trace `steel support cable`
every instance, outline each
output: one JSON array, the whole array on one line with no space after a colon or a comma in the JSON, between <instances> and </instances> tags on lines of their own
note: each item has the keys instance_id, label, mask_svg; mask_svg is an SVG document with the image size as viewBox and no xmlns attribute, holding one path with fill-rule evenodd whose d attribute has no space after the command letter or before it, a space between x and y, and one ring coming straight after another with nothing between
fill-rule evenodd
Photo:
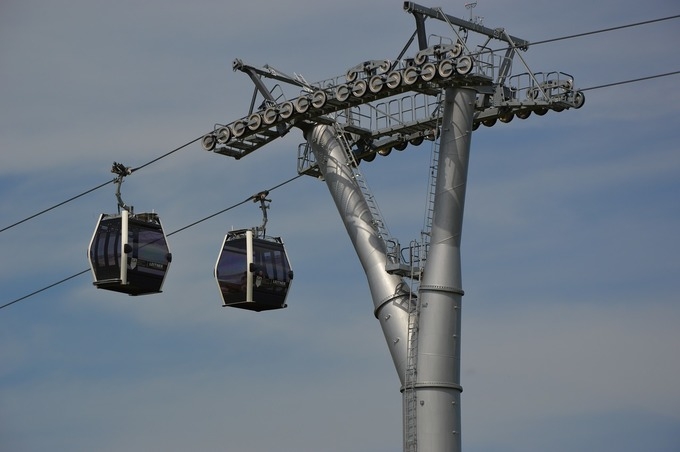
<instances>
[{"instance_id":1,"label":"steel support cable","mask_svg":"<svg viewBox=\"0 0 680 452\"><path fill-rule=\"evenodd\" d=\"M99 189L116 181L115 177L114 179L108 181L74 196L52 206L27 217L10 225L0 229L0 233L26 222L41 215L64 205ZM203 137L199 137L156 158L138 167L132 169L131 172L133 172L146 167L200 140Z\"/></svg>"},{"instance_id":2,"label":"steel support cable","mask_svg":"<svg viewBox=\"0 0 680 452\"><path fill-rule=\"evenodd\" d=\"M242 205L254 199L256 195L253 195L242 201L238 203L219 211L201 219L185 226L172 232L167 234L168 237L183 231L228 211L232 209ZM303 175L297 175L267 190L270 192L297 179ZM0 305L0 310L2 307Z\"/></svg>"},{"instance_id":3,"label":"steel support cable","mask_svg":"<svg viewBox=\"0 0 680 452\"><path fill-rule=\"evenodd\" d=\"M658 22L680 18L680 14L654 19L619 26L587 32L580 33L562 37L549 39L544 40L530 43L530 46L555 42L557 41L564 40L596 34L607 32L649 24Z\"/></svg>"},{"instance_id":4,"label":"steel support cable","mask_svg":"<svg viewBox=\"0 0 680 452\"><path fill-rule=\"evenodd\" d=\"M12 224L1 229L0 228L0 232L10 229L21 224L41 215L57 208L79 198L99 189L109 184L113 183L115 179L112 179L77 195L34 214Z\"/></svg>"},{"instance_id":5,"label":"steel support cable","mask_svg":"<svg viewBox=\"0 0 680 452\"><path fill-rule=\"evenodd\" d=\"M0 310L18 302L38 294L51 288L59 285L86 273L90 271L90 268L84 270L49 285L28 294L16 299L1 306L0 305Z\"/></svg>"},{"instance_id":6,"label":"steel support cable","mask_svg":"<svg viewBox=\"0 0 680 452\"><path fill-rule=\"evenodd\" d=\"M2 309L12 305L20 301L24 300L63 283L89 272L91 270L88 268L37 290L2 305L0 307ZM167 234L168 237L183 231L219 215L242 205L254 199L255 195L252 195L244 200L187 225ZM267 190L269 192L281 187L301 177L303 175L297 175Z\"/></svg>"},{"instance_id":7,"label":"steel support cable","mask_svg":"<svg viewBox=\"0 0 680 452\"><path fill-rule=\"evenodd\" d=\"M529 43L529 47L549 43L581 37L624 29L655 23L663 21L676 19L680 18L680 14L654 19L628 24L591 31L585 32L559 37ZM511 47L502 48L478 52L478 54L483 54L504 51Z\"/></svg>"},{"instance_id":8,"label":"steel support cable","mask_svg":"<svg viewBox=\"0 0 680 452\"><path fill-rule=\"evenodd\" d=\"M580 89L580 91L586 91L598 89L620 85L642 81L680 74L680 70L671 72L649 76L633 79L600 85L587 88Z\"/></svg>"},{"instance_id":9,"label":"steel support cable","mask_svg":"<svg viewBox=\"0 0 680 452\"><path fill-rule=\"evenodd\" d=\"M198 141L200 141L203 137L201 136L190 141L150 161L138 167L132 169L132 172L142 169L156 162L177 152L193 144Z\"/></svg>"}]
</instances>

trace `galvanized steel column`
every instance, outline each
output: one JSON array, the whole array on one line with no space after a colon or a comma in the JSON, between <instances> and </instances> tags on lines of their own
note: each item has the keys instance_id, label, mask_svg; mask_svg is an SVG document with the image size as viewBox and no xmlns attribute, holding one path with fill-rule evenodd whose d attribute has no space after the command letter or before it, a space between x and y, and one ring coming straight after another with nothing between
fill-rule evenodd
<instances>
[{"instance_id":1,"label":"galvanized steel column","mask_svg":"<svg viewBox=\"0 0 680 452\"><path fill-rule=\"evenodd\" d=\"M386 272L385 268L387 260L385 242L380 238L368 205L360 187L355 180L351 166L344 148L338 140L334 128L326 125L315 125L304 130L306 139L310 145L318 165L342 219L367 278L374 306L374 314L380 323L402 386L404 381L408 334L408 317L409 289L401 277Z\"/></svg>"},{"instance_id":2,"label":"galvanized steel column","mask_svg":"<svg viewBox=\"0 0 680 452\"><path fill-rule=\"evenodd\" d=\"M416 384L417 410L417 452L457 452L461 451L460 364L460 341L462 288L460 247L474 107L476 91L465 88L447 88L445 96L434 202L434 210L429 250L419 291L420 308Z\"/></svg>"}]
</instances>

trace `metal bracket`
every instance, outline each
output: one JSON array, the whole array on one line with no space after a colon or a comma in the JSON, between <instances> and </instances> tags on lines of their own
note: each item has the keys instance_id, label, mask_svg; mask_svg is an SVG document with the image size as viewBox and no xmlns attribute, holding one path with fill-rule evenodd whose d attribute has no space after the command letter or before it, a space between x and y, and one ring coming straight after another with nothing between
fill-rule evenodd
<instances>
[{"instance_id":1,"label":"metal bracket","mask_svg":"<svg viewBox=\"0 0 680 452\"><path fill-rule=\"evenodd\" d=\"M133 212L133 207L126 205L122 199L121 194L121 186L125 176L132 174L133 168L127 167L120 163L114 162L112 166L111 172L118 175L114 180L117 186L115 195L117 199L118 203L119 212L122 210L126 210L131 213Z\"/></svg>"},{"instance_id":2,"label":"metal bracket","mask_svg":"<svg viewBox=\"0 0 680 452\"><path fill-rule=\"evenodd\" d=\"M266 225L268 221L267 210L269 207L268 203L272 200L266 198L269 193L267 189L252 196L252 197L254 203L260 202L260 208L263 214L262 226L255 228L256 236L264 238L266 233Z\"/></svg>"},{"instance_id":3,"label":"metal bracket","mask_svg":"<svg viewBox=\"0 0 680 452\"><path fill-rule=\"evenodd\" d=\"M522 50L528 50L529 42L519 38L507 35L503 29L492 29L476 23L445 14L438 10L422 6L413 2L404 2L404 10L409 13L413 14L416 19L417 26L423 28L422 32L418 32L420 49L427 47L427 44L423 47L421 40L421 35L425 37L424 25L424 21L423 17L429 17L447 22L458 26L464 29L474 31L478 33L486 35L492 38L507 42L515 45ZM506 38L511 37L512 42Z\"/></svg>"}]
</instances>

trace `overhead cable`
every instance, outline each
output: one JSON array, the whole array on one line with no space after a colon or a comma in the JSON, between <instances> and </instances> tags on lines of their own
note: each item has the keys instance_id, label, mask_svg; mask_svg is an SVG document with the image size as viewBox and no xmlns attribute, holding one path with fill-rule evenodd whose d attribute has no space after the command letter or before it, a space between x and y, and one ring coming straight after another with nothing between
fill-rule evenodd
<instances>
[{"instance_id":1,"label":"overhead cable","mask_svg":"<svg viewBox=\"0 0 680 452\"><path fill-rule=\"evenodd\" d=\"M582 37L597 34L619 30L663 21L676 19L680 18L680 14L669 16L660 18L612 27L586 32L579 33L565 36L537 41L529 43L529 47L543 44ZM498 52L507 50L509 47L502 48L491 50L486 50L479 53L484 54Z\"/></svg>"},{"instance_id":2,"label":"overhead cable","mask_svg":"<svg viewBox=\"0 0 680 452\"><path fill-rule=\"evenodd\" d=\"M0 305L0 309L2 309L37 294L68 281L86 273L90 271L88 268L82 271L65 278L28 294L18 298L1 306Z\"/></svg>"},{"instance_id":3,"label":"overhead cable","mask_svg":"<svg viewBox=\"0 0 680 452\"><path fill-rule=\"evenodd\" d=\"M92 188L43 210L5 227L0 229L0 233L26 222L41 215L64 205L99 189L109 184L113 183L116 179L112 179L97 186ZM195 139L164 154L138 167L132 169L131 172L133 172L146 167L190 145L201 139L202 137Z\"/></svg>"},{"instance_id":4,"label":"overhead cable","mask_svg":"<svg viewBox=\"0 0 680 452\"><path fill-rule=\"evenodd\" d=\"M52 206L14 223L1 229L0 228L0 232L10 229L14 227L30 220L36 217L48 212L72 201L86 195L103 187L115 181L112 179L88 190Z\"/></svg>"},{"instance_id":5,"label":"overhead cable","mask_svg":"<svg viewBox=\"0 0 680 452\"><path fill-rule=\"evenodd\" d=\"M671 72L644 77L622 81L605 84L591 87L582 89L579 91L585 91L599 89L614 86L637 82L642 81L659 78L665 77L667 76L680 74L680 70Z\"/></svg>"},{"instance_id":6,"label":"overhead cable","mask_svg":"<svg viewBox=\"0 0 680 452\"><path fill-rule=\"evenodd\" d=\"M677 15L669 16L635 23L613 27L598 30L570 35L557 38L548 39L540 41L532 42L529 44L532 46L564 40L580 37L623 29L669 20L680 18L680 14Z\"/></svg>"}]
</instances>

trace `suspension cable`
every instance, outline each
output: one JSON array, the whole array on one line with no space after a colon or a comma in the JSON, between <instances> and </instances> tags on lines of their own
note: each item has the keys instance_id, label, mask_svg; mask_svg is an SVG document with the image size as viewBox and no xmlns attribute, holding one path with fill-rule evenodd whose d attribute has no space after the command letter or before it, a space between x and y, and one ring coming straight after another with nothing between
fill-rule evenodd
<instances>
[{"instance_id":1,"label":"suspension cable","mask_svg":"<svg viewBox=\"0 0 680 452\"><path fill-rule=\"evenodd\" d=\"M654 19L628 24L612 27L586 32L579 33L565 36L537 41L529 43L529 47L549 43L581 37L629 28L663 21L676 19L680 18L680 14ZM485 54L499 52L508 50L511 46L491 50L490 48L477 53L481 54Z\"/></svg>"},{"instance_id":2,"label":"suspension cable","mask_svg":"<svg viewBox=\"0 0 680 452\"><path fill-rule=\"evenodd\" d=\"M649 76L633 79L600 85L582 89L579 91L586 91L604 88L614 86L637 82L642 81L674 75L680 74L680 70L671 72Z\"/></svg>"},{"instance_id":3,"label":"suspension cable","mask_svg":"<svg viewBox=\"0 0 680 452\"><path fill-rule=\"evenodd\" d=\"M0 309L2 309L37 294L75 278L88 272L91 269L86 269L56 282L23 296L16 299L1 306L0 305Z\"/></svg>"},{"instance_id":4,"label":"suspension cable","mask_svg":"<svg viewBox=\"0 0 680 452\"><path fill-rule=\"evenodd\" d=\"M88 190L50 207L25 218L1 229L0 228L0 232L10 229L21 224L41 215L59 207L70 202L88 194L114 182L115 178L108 181L99 185Z\"/></svg>"},{"instance_id":5,"label":"suspension cable","mask_svg":"<svg viewBox=\"0 0 680 452\"><path fill-rule=\"evenodd\" d=\"M154 163L175 153L189 146L202 139L204 137L199 137L176 148L150 161L138 167L132 169L131 171L134 172L144 168Z\"/></svg>"},{"instance_id":6,"label":"suspension cable","mask_svg":"<svg viewBox=\"0 0 680 452\"><path fill-rule=\"evenodd\" d=\"M0 229L0 233L26 222L41 215L64 205L117 181L118 177L108 181L74 196L43 210L5 227ZM176 152L189 146L202 138L202 137L195 139L172 150L138 167L130 170L132 172L142 169Z\"/></svg>"},{"instance_id":7,"label":"suspension cable","mask_svg":"<svg viewBox=\"0 0 680 452\"><path fill-rule=\"evenodd\" d=\"M532 46L549 43L586 36L607 32L628 28L674 19L680 18L680 14L676 15L670 16L644 21L618 26L587 32L580 33L561 37L532 42L529 44Z\"/></svg>"}]
</instances>

